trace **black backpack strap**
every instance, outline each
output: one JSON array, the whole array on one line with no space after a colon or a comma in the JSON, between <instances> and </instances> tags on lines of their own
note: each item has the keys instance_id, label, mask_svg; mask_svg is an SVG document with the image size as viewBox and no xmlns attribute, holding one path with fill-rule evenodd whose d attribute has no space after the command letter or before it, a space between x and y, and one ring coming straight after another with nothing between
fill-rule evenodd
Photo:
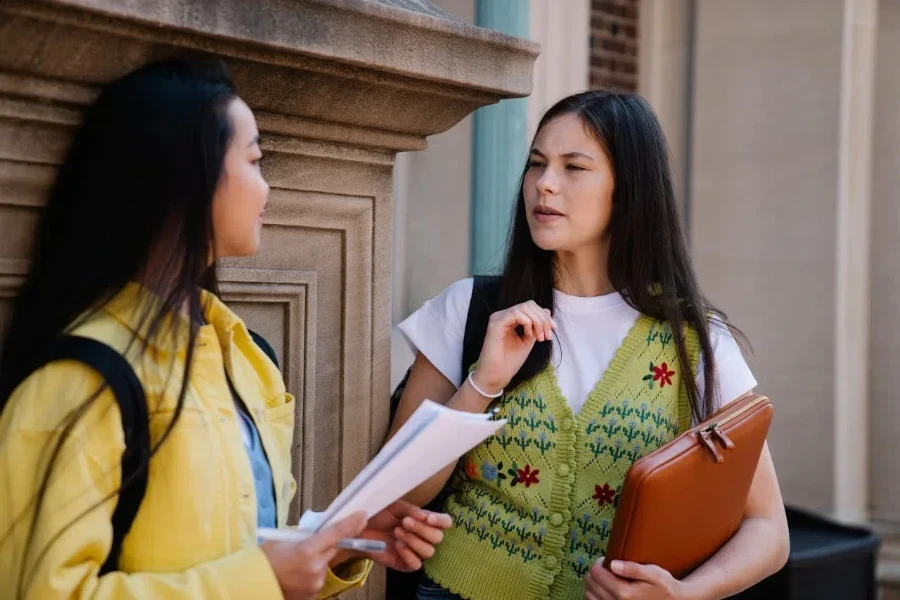
<instances>
[{"instance_id":1,"label":"black backpack strap","mask_svg":"<svg viewBox=\"0 0 900 600\"><path fill-rule=\"evenodd\" d=\"M277 356L273 348L264 337L252 330L247 330L254 341L272 361L276 366L280 368Z\"/></svg>"},{"instance_id":2,"label":"black backpack strap","mask_svg":"<svg viewBox=\"0 0 900 600\"><path fill-rule=\"evenodd\" d=\"M490 316L498 309L500 276L475 276L473 286L465 328L462 356L462 372L465 376L471 367L479 358L483 344Z\"/></svg>"},{"instance_id":3,"label":"black backpack strap","mask_svg":"<svg viewBox=\"0 0 900 600\"><path fill-rule=\"evenodd\" d=\"M461 359L462 373L466 375L471 365L476 362L480 354L490 315L495 312L498 303L499 287L499 276L475 276L466 320L463 347ZM390 410L389 423L393 422L403 392L407 384L411 371L410 367L395 389L390 400Z\"/></svg>"},{"instance_id":4,"label":"black backpack strap","mask_svg":"<svg viewBox=\"0 0 900 600\"><path fill-rule=\"evenodd\" d=\"M462 374L466 375L471 365L476 362L480 354L490 315L495 312L498 303L499 277L493 276L475 276L466 321L462 357ZM387 596L393 600L416 600L417 590L424 573L423 569L408 573L387 568L387 579L386 584ZM410 375L411 367L392 394L390 405L390 422L393 422L399 402ZM434 499L423 508L429 510L442 512L450 490L452 477Z\"/></svg>"},{"instance_id":5,"label":"black backpack strap","mask_svg":"<svg viewBox=\"0 0 900 600\"><path fill-rule=\"evenodd\" d=\"M128 361L116 350L101 342L88 338L73 336L62 336L49 355L47 362L59 360L74 360L89 366L101 375L113 393L120 409L126 447L121 459L122 482L116 507L112 516L113 540L109 555L98 573L102 575L116 570L124 538L130 529L146 491L150 453L149 419L145 394L141 383Z\"/></svg>"}]
</instances>

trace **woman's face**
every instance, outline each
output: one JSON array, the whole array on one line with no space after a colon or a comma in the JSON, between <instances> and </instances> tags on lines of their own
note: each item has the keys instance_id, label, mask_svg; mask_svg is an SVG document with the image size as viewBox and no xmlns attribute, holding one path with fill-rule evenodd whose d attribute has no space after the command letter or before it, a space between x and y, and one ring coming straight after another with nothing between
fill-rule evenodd
<instances>
[{"instance_id":1,"label":"woman's face","mask_svg":"<svg viewBox=\"0 0 900 600\"><path fill-rule=\"evenodd\" d=\"M262 175L260 168L261 154L258 129L252 110L239 98L235 98L229 105L227 113L232 123L233 135L225 155L222 176L213 198L212 215L216 258L254 255L259 248L265 207L267 202L269 187Z\"/></svg>"},{"instance_id":2,"label":"woman's face","mask_svg":"<svg viewBox=\"0 0 900 600\"><path fill-rule=\"evenodd\" d=\"M612 209L612 198L615 184L613 167L604 148L588 130L580 116L572 114L565 114L551 120L537 133L530 153L529 164L524 181L524 197L527 221L533 241L541 249L558 252L574 252L603 245Z\"/></svg>"}]
</instances>

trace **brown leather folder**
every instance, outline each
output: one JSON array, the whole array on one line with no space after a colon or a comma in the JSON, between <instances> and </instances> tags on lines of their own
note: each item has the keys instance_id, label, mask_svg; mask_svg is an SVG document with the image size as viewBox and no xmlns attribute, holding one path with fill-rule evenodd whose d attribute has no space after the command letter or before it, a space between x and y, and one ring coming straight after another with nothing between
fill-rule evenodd
<instances>
[{"instance_id":1,"label":"brown leather folder","mask_svg":"<svg viewBox=\"0 0 900 600\"><path fill-rule=\"evenodd\" d=\"M719 550L736 532L741 522L746 501L773 415L773 405L766 396L751 395L728 404L702 423L634 463L627 474L615 516L605 563L618 559L661 566L677 578L685 577Z\"/></svg>"}]
</instances>

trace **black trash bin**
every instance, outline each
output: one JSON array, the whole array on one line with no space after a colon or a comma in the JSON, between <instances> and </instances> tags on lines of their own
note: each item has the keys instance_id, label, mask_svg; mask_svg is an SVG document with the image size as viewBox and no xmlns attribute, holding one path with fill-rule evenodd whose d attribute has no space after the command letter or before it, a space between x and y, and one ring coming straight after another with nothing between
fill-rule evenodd
<instances>
[{"instance_id":1,"label":"black trash bin","mask_svg":"<svg viewBox=\"0 0 900 600\"><path fill-rule=\"evenodd\" d=\"M876 574L876 561L880 540L873 532L865 528L842 525L805 511L789 507L786 509L790 532L791 550L789 560L782 570L744 592L733 597L733 600L875 600L877 595Z\"/></svg>"}]
</instances>

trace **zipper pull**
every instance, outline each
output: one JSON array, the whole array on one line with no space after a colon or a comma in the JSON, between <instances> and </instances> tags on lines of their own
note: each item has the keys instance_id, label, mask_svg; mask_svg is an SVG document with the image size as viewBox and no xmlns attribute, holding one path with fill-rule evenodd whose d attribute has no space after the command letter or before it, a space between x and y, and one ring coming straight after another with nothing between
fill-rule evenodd
<instances>
[{"instance_id":1,"label":"zipper pull","mask_svg":"<svg viewBox=\"0 0 900 600\"><path fill-rule=\"evenodd\" d=\"M711 426L697 432L698 437L705 447L708 449L716 463L720 463L724 462L724 457L710 436Z\"/></svg>"},{"instance_id":2,"label":"zipper pull","mask_svg":"<svg viewBox=\"0 0 900 600\"><path fill-rule=\"evenodd\" d=\"M718 423L715 423L710 426L712 431L719 440L725 449L733 449L735 445L720 427Z\"/></svg>"}]
</instances>

